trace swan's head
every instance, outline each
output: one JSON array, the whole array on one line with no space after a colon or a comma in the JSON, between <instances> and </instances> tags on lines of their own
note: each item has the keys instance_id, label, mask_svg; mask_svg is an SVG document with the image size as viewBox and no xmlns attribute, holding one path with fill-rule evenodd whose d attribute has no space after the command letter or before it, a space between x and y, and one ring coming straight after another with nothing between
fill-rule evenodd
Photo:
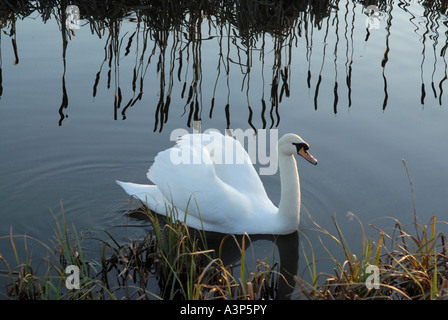
<instances>
[{"instance_id":1,"label":"swan's head","mask_svg":"<svg viewBox=\"0 0 448 320\"><path fill-rule=\"evenodd\" d=\"M309 144L304 141L301 137L295 134L290 133L285 135L279 140L278 145L278 149L279 153L282 153L286 155L292 155L296 154L296 153L304 158L309 162L316 165L318 161L308 152L309 148Z\"/></svg>"}]
</instances>

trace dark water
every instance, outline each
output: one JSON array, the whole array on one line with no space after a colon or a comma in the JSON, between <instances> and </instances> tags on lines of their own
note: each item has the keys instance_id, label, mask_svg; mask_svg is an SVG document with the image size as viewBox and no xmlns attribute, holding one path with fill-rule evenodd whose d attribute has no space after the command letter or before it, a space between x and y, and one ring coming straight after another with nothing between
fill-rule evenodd
<instances>
[{"instance_id":1,"label":"dark water","mask_svg":"<svg viewBox=\"0 0 448 320\"><path fill-rule=\"evenodd\" d=\"M357 222L346 215L354 213L368 229L368 223L387 229L393 226L390 216L409 226L413 221L413 205L410 187L402 159L406 160L413 181L419 223L427 223L433 214L440 220L447 220L448 195L447 134L448 112L446 51L448 30L445 2L411 1L367 3L349 1L317 2L300 5L293 1L278 6L260 5L248 1L236 6L211 3L200 10L199 5L151 6L96 6L80 2L79 29L68 30L64 16L65 8L50 2L45 5L31 4L14 7L2 3L0 7L1 33L0 161L0 235L27 234L45 241L53 237L54 217L61 219L63 206L66 219L80 230L111 230L123 241L136 230L119 226L139 223L128 219L124 213L129 206L129 199L115 183L115 179L146 183L146 172L157 152L171 146L170 133L177 128L193 130L193 121L201 120L203 129L276 129L279 135L293 131L310 143L312 153L320 160L317 167L299 161L303 205L316 222L334 232L332 217L336 217L355 253L359 247L361 231ZM280 196L279 175L261 176L269 195L277 205ZM257 254L277 257L270 239L253 242ZM301 227L312 238L312 223L303 209ZM0 252L6 257L12 255L9 240L0 240ZM294 258L287 263L300 274L308 271L290 254L285 255ZM293 239L286 243L300 250L309 245ZM367 5L374 4L375 11L366 12ZM315 242L316 254L325 254ZM369 13L373 23L368 27ZM323 240L332 248L331 240Z\"/></svg>"}]
</instances>

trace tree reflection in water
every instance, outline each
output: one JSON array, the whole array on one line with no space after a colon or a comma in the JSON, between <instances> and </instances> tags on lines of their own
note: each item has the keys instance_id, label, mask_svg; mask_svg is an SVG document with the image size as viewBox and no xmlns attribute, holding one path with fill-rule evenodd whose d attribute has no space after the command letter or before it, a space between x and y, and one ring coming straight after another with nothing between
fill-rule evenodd
<instances>
[{"instance_id":1,"label":"tree reflection in water","mask_svg":"<svg viewBox=\"0 0 448 320\"><path fill-rule=\"evenodd\" d=\"M434 79L437 55L442 58L446 66L445 55L448 44L447 39L446 23L440 23L441 17L447 13L447 1L419 1L423 9L424 24L409 10L410 3L400 2L395 8L391 0L375 1L341 1L337 0L281 1L150 1L70 1L17 1L13 3L0 1L0 19L3 32L11 38L16 64L20 62L16 39L16 21L37 12L45 23L48 19L56 19L61 29L63 50L62 101L58 111L60 115L60 126L68 115L69 101L65 83L67 45L76 33L75 29L66 27L68 18L65 9L69 6L78 6L83 27L88 25L92 33L101 38L106 37L103 60L93 78L93 98L102 80L114 91L114 119L126 119L127 111L143 99L144 81L150 65L155 65L160 84L154 108L154 131L161 131L168 118L173 94L181 96L187 126L202 118L204 112L210 119L216 112L215 107L223 108L228 128L231 121L231 85L237 69L242 77L241 89L246 95L249 125L254 129L278 127L280 120L280 105L284 98L289 98L297 85L291 85L292 60L300 40L305 42L308 67L306 81L308 89L314 92L314 108L318 110L320 89L327 55L331 53L334 65L333 112L337 114L340 94L343 90L347 92L348 108L352 106L353 43L355 31L355 16L361 12L366 19L372 18L373 12L383 19L382 26L386 31L384 56L381 62L384 93L382 108L386 109L388 102L387 67L390 50L390 39L394 10L400 9L408 15L410 22L421 37L422 49L421 72L421 104L425 102L427 90L424 81L424 68L427 51L431 50L435 60L432 72L431 91L442 105L443 83L447 78L446 69L441 80ZM209 40L216 40L218 53L213 92L209 102L202 92L203 79L202 46ZM251 75L256 59L260 61L262 72L262 89L256 101L251 101L250 89ZM136 56L130 84L120 82L120 59L129 55ZM320 46L321 64L317 76L313 75L311 64L313 49ZM227 93L226 101L216 100L216 90L223 87L220 82L224 82ZM341 88L338 72L342 62L345 67L345 88ZM315 29L324 33L322 44L313 42ZM122 22L131 22L135 31L122 33ZM444 45L438 55L437 51L441 27L444 31ZM266 64L271 68L269 87L265 87ZM371 27L365 27L365 41L369 41ZM335 38L332 47L327 48L329 37ZM125 95L123 87L130 85L130 93ZM3 90L0 67L0 96ZM261 126L255 124L256 116L261 122ZM266 57L272 57L273 61L265 61ZM340 57L343 49L345 57Z\"/></svg>"}]
</instances>

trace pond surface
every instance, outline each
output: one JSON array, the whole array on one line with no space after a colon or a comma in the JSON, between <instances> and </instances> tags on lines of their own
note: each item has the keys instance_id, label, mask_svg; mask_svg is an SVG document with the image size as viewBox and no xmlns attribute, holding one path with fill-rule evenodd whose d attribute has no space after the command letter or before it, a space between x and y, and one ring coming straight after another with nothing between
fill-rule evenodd
<instances>
[{"instance_id":1,"label":"pond surface","mask_svg":"<svg viewBox=\"0 0 448 320\"><path fill-rule=\"evenodd\" d=\"M355 214L366 228L374 235L368 224L388 229L394 226L392 217L410 227L415 219L410 185L402 159L406 161L413 183L418 221L425 225L434 214L438 220L448 220L448 128L447 64L448 28L446 9L426 1L380 1L367 10L368 2L342 1L311 2L307 5L258 5L249 1L243 5L204 7L171 7L172 11L152 6L79 6L81 17L70 25L65 18L65 8L34 3L12 8L10 4L0 5L1 37L0 120L0 236L26 234L44 241L52 239L55 227L54 218L61 219L63 211L66 220L78 230L112 230L123 242L136 229L122 225L139 225L125 214L130 205L128 196L116 185L115 179L147 184L146 173L157 153L173 145L169 133L180 128L193 131L193 122L200 121L202 129L278 130L278 135L291 132L301 135L310 145L310 151L320 161L316 167L298 159L302 190L302 232L310 236L313 225L306 212L321 226L334 233L333 216L337 220L354 252L359 249L362 230L350 213ZM278 204L280 196L279 177L277 173L260 176L274 204ZM272 254L273 241L261 239L253 243L259 255ZM300 276L306 269L290 252L285 255L294 258L289 262ZM6 257L12 256L10 242L4 238L0 243L0 252ZM286 237L286 248L302 246L296 238ZM315 255L326 254L314 240Z\"/></svg>"}]
</instances>

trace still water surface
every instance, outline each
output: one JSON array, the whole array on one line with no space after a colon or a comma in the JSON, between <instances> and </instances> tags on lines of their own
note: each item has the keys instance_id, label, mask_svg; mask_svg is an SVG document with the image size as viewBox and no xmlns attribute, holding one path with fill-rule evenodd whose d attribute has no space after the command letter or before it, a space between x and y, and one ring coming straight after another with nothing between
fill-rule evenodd
<instances>
[{"instance_id":1,"label":"still water surface","mask_svg":"<svg viewBox=\"0 0 448 320\"><path fill-rule=\"evenodd\" d=\"M406 160L413 181L419 223L427 223L433 214L440 220L448 220L447 122L448 114L446 47L448 32L446 10L423 2L379 2L378 11L368 13L362 2L336 1L320 7L315 5L287 10L279 7L268 14L254 4L226 10L222 7L200 13L191 8L179 14L164 14L155 8L125 8L94 16L81 6L80 29L67 30L62 8L22 11L2 6L0 128L0 235L27 234L45 241L53 237L55 227L53 214L60 220L63 205L66 219L79 231L108 230L124 241L136 229L119 227L140 223L128 219L129 199L115 183L116 179L146 184L146 173L157 152L171 146L170 133L177 128L192 130L193 120L202 120L202 129L278 129L279 135L293 131L310 143L312 154L320 161L316 168L299 159L303 206L316 222L334 232L332 217L336 217L354 252L359 248L361 231L357 222L346 215L354 213L370 232L368 223L386 229L394 226L390 216L409 226L413 223L413 205L409 183L402 160ZM279 174L261 177L270 198L277 204L280 196ZM301 250L302 245L294 237L285 239L286 256L294 258L288 262L301 275L305 269L302 260L297 267L298 255L291 254L291 246ZM254 243L256 254L273 256L273 241L262 239ZM311 221L302 209L301 231L312 238ZM10 242L1 240L0 251L5 257L11 254ZM315 242L316 255L326 253Z\"/></svg>"}]
</instances>

